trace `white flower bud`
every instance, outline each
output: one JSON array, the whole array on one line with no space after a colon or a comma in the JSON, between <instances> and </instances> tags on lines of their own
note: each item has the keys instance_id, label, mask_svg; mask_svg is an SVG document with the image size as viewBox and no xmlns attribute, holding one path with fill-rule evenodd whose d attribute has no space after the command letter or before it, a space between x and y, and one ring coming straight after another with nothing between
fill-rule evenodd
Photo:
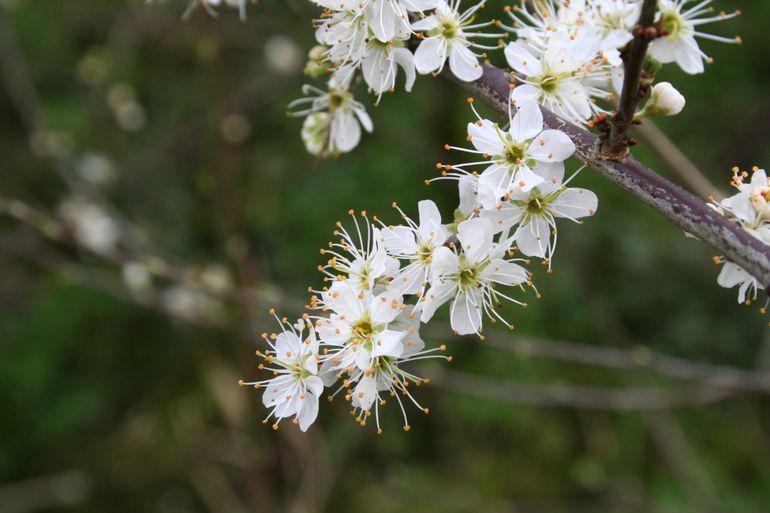
<instances>
[{"instance_id":1,"label":"white flower bud","mask_svg":"<svg viewBox=\"0 0 770 513\"><path fill-rule=\"evenodd\" d=\"M652 88L651 96L644 110L648 116L672 116L676 115L682 111L686 103L683 95L678 91L669 82L660 82Z\"/></svg>"}]
</instances>

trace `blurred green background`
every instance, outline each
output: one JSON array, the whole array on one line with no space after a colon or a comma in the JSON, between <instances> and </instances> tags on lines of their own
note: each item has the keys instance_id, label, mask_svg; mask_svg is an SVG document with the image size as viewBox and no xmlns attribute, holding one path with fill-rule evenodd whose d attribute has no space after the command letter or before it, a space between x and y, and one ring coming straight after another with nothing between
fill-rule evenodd
<instances>
[{"instance_id":1,"label":"blurred green background","mask_svg":"<svg viewBox=\"0 0 770 513\"><path fill-rule=\"evenodd\" d=\"M549 404L554 390L649 390L695 397L698 387L660 378L654 372L611 369L527 356L522 336L623 349L643 363L649 351L767 374L770 364L767 318L735 302L736 291L718 288L712 251L588 169L575 183L598 192L601 208L583 225L562 225L553 275L534 265L542 299L508 312L517 331L490 331L490 343L450 338L445 310L426 335L429 344L447 343L455 362L418 368L435 382L415 392L431 414L411 413L412 431L405 433L393 404L383 410L384 435L353 423L341 401L323 405L319 420L306 435L287 423L277 432L264 425L260 393L236 387L238 378L255 378L259 331L276 329L265 312L271 305L295 316L307 299L306 286L319 284L320 248L349 208L363 209L393 223L392 200L413 215L418 200L431 197L448 217L456 203L456 188L446 182L423 186L446 156L443 143L462 143L470 113L461 90L444 80L420 77L412 94L386 94L378 108L358 85L376 128L353 153L319 163L305 153L299 134L301 120L286 118L286 104L302 94L304 56L313 43L312 19L319 11L304 0L260 1L242 23L231 9L215 19L198 10L186 23L180 20L186 1L147 6L140 0L81 0L77 2L0 1L0 55L3 79L0 97L0 194L9 213L0 223L0 513L44 511L113 512L509 512L523 513L708 512L770 512L770 405L767 394L727 391L708 401L672 401L671 408L587 408L569 398ZM658 124L712 181L726 192L731 167L770 163L769 2L723 1L718 7L743 9L744 16L712 28L722 35L741 34L743 47L706 42L702 45L715 61L703 76L690 77L671 67L662 74L688 97L685 112ZM644 162L678 182L642 141L634 152ZM499 16L501 5L490 1L484 16ZM529 400L512 391L531 385Z\"/></svg>"}]
</instances>

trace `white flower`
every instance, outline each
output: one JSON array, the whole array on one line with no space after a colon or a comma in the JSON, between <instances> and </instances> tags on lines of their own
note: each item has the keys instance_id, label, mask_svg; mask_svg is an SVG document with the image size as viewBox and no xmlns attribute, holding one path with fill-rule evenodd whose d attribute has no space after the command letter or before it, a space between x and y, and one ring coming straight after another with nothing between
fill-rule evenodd
<instances>
[{"instance_id":1,"label":"white flower","mask_svg":"<svg viewBox=\"0 0 770 513\"><path fill-rule=\"evenodd\" d=\"M371 38L366 45L363 54L360 65L365 82L378 97L378 101L383 93L394 89L399 66L403 69L406 78L405 87L406 92L411 91L416 76L413 55L407 48L403 47L403 41L395 40L385 43L375 38Z\"/></svg>"},{"instance_id":2,"label":"white flower","mask_svg":"<svg viewBox=\"0 0 770 513\"><path fill-rule=\"evenodd\" d=\"M650 46L649 53L651 57L663 63L676 62L687 74L698 74L704 71L703 61L710 62L710 58L699 48L696 37L727 43L741 43L740 37L728 38L700 32L697 28L701 25L717 21L725 20L740 15L740 10L729 14L722 12L712 16L713 8L709 6L713 0L659 0L657 23L661 31L661 36L653 41Z\"/></svg>"},{"instance_id":3,"label":"white flower","mask_svg":"<svg viewBox=\"0 0 770 513\"><path fill-rule=\"evenodd\" d=\"M325 371L352 370L356 368L362 371L367 371L373 367L378 357L399 357L404 351L403 340L407 333L389 327L403 309L403 302L401 294L391 289L377 295L367 291L357 291L345 281L334 282L328 290L323 292L319 300L315 295L312 304L314 308L332 312L328 317L317 317L315 324L319 336L324 343L331 348L328 360L331 364L325 366Z\"/></svg>"},{"instance_id":4,"label":"white flower","mask_svg":"<svg viewBox=\"0 0 770 513\"><path fill-rule=\"evenodd\" d=\"M660 82L653 86L650 97L647 103L640 114L644 116L672 116L676 115L682 111L685 105L686 101L684 97L674 86L667 82Z\"/></svg>"},{"instance_id":5,"label":"white flower","mask_svg":"<svg viewBox=\"0 0 770 513\"><path fill-rule=\"evenodd\" d=\"M496 123L482 118L474 111L478 118L477 122L468 124L468 138L476 150L448 147L472 153L480 154L484 160L451 166L463 176L468 166L489 165L478 178L477 201L485 208L495 208L507 196L517 190L528 191L543 181L543 171L552 168L563 169L563 162L575 152L575 146L567 135L561 131L548 129L544 130L542 113L536 102L524 100L519 104L515 116L509 110L510 128L504 132Z\"/></svg>"},{"instance_id":6,"label":"white flower","mask_svg":"<svg viewBox=\"0 0 770 513\"><path fill-rule=\"evenodd\" d=\"M482 68L478 61L479 57L469 47L495 49L499 47L482 46L471 42L468 38L479 37L488 37L499 38L503 34L485 34L471 31L491 25L492 22L472 24L473 15L484 5L484 0L460 14L458 10L460 0L453 0L451 5L442 0L438 4L433 14L412 24L413 31L427 32L427 37L423 38L414 55L415 65L419 73L424 74L433 72L440 73L448 57L450 69L457 78L464 81L474 81L482 76Z\"/></svg>"},{"instance_id":7,"label":"white flower","mask_svg":"<svg viewBox=\"0 0 770 513\"><path fill-rule=\"evenodd\" d=\"M436 7L437 0L366 0L364 11L371 30L377 39L384 43L396 39L407 39L410 33L409 12L419 13Z\"/></svg>"},{"instance_id":8,"label":"white flower","mask_svg":"<svg viewBox=\"0 0 770 513\"><path fill-rule=\"evenodd\" d=\"M754 168L750 183L744 183L744 178L748 174L742 173L735 167L734 172L733 184L739 189L738 193L719 202L718 206L737 220L743 228L766 244L770 244L770 181L763 169Z\"/></svg>"},{"instance_id":9,"label":"white flower","mask_svg":"<svg viewBox=\"0 0 770 513\"><path fill-rule=\"evenodd\" d=\"M63 201L59 208L59 215L72 231L73 236L78 243L97 254L109 254L113 252L120 241L122 234L122 230L118 221L102 206L84 197L74 196Z\"/></svg>"},{"instance_id":10,"label":"white flower","mask_svg":"<svg viewBox=\"0 0 770 513\"><path fill-rule=\"evenodd\" d=\"M747 301L756 300L759 282L745 270L736 264L728 261L725 261L717 280L718 284L722 287L727 288L739 287L738 298L738 303L746 303Z\"/></svg>"},{"instance_id":11,"label":"white flower","mask_svg":"<svg viewBox=\"0 0 770 513\"><path fill-rule=\"evenodd\" d=\"M301 430L305 432L315 420L318 413L318 400L323 391L323 382L318 375L318 351L319 345L312 324L304 320L300 320L294 325L276 317L282 330L280 334L262 335L271 348L263 353L258 351L257 355L265 359L267 366L260 364L260 368L273 372L273 377L267 380L238 383L264 389L263 404L271 410L264 423L274 416L276 420L272 427L276 430L281 419L294 417L294 423L298 423Z\"/></svg>"},{"instance_id":12,"label":"white flower","mask_svg":"<svg viewBox=\"0 0 770 513\"><path fill-rule=\"evenodd\" d=\"M337 87L335 81L331 80L328 91L323 91L310 85L303 86L303 93L310 96L296 100L289 105L289 109L310 103L310 108L291 113L294 116L308 116L303 127L303 139L309 152L316 155L334 155L351 151L360 142L362 125L367 132L373 131L372 122L363 105L354 99L352 93ZM325 116L318 116L319 113L328 114Z\"/></svg>"},{"instance_id":13,"label":"white flower","mask_svg":"<svg viewBox=\"0 0 770 513\"><path fill-rule=\"evenodd\" d=\"M423 200L418 203L419 215L419 225L411 220L399 209L406 225L383 227L381 231L382 245L391 256L402 260L406 263L393 278L390 286L406 294L418 294L424 289L430 269L433 251L444 244L449 236L449 232L441 223L441 216L434 202L430 200Z\"/></svg>"},{"instance_id":14,"label":"white flower","mask_svg":"<svg viewBox=\"0 0 770 513\"><path fill-rule=\"evenodd\" d=\"M332 256L325 266L320 266L319 270L327 276L326 281L346 281L349 287L356 291L373 291L384 288L392 279L399 270L399 265L397 260L388 254L383 244L380 229L372 225L365 212L361 212L363 223L359 223L354 211L350 210L349 214L353 219L356 237L352 236L345 228L341 222L336 223L337 229L333 232L339 239L328 244L328 249L321 249L321 254Z\"/></svg>"},{"instance_id":15,"label":"white flower","mask_svg":"<svg viewBox=\"0 0 770 513\"><path fill-rule=\"evenodd\" d=\"M508 63L516 73L521 84L512 91L512 97L517 103L528 99L536 101L555 113L569 120L584 123L595 114L603 110L594 103L593 98L607 98L611 95L606 89L598 86L608 82L611 77L609 65L594 54L592 45L587 45L583 48L576 42L555 37L547 40L542 49L521 40L507 44L505 54Z\"/></svg>"},{"instance_id":16,"label":"white flower","mask_svg":"<svg viewBox=\"0 0 770 513\"><path fill-rule=\"evenodd\" d=\"M554 168L552 174L542 183L528 192L516 191L511 194L509 201L495 209L482 211L480 215L491 220L496 231L501 231L507 234L514 226L519 225L511 238L515 242L523 255L545 259L550 267L557 240L556 218L566 218L578 223L580 218L593 215L598 207L598 199L594 193L586 189L566 187L563 183L563 169Z\"/></svg>"},{"instance_id":17,"label":"white flower","mask_svg":"<svg viewBox=\"0 0 770 513\"><path fill-rule=\"evenodd\" d=\"M493 319L497 318L509 327L512 326L494 310L503 298L521 305L524 304L496 290L496 285L520 286L529 280L529 273L519 265L502 258L507 248L493 244L493 228L489 219L475 218L460 223L457 235L462 251L459 255L444 245L434 250L431 272L431 286L421 300L421 320L428 323L439 306L450 300L451 328L459 334L481 334L483 312Z\"/></svg>"},{"instance_id":18,"label":"white flower","mask_svg":"<svg viewBox=\"0 0 770 513\"><path fill-rule=\"evenodd\" d=\"M348 368L340 368L341 359L339 355L342 351L336 353L332 352L323 363L321 372L326 384L330 386L337 380L346 376L343 380L342 386L335 391L332 397L345 388L345 398L350 401L357 421L364 427L373 407L378 434L382 431L380 427L379 406L386 404L383 394L394 399L398 404L404 419L404 429L409 431L409 423L401 397L406 397L422 411L428 413L427 409L422 407L410 392L411 385L418 386L429 381L403 369L403 365L417 360L441 358L449 361L453 358L434 353L445 351L445 346L424 350L425 344L419 334L420 319L415 314L403 311L388 325L392 330L404 334L401 343L402 350L398 356L386 355L379 355L371 360L371 366L364 371L358 367Z\"/></svg>"},{"instance_id":19,"label":"white flower","mask_svg":"<svg viewBox=\"0 0 770 513\"><path fill-rule=\"evenodd\" d=\"M351 62L357 63L362 59L366 44L366 39L369 33L369 28L360 9L354 7L350 9L332 13L318 21L319 25L315 33L316 39L320 44L328 46L326 57L335 67L340 68Z\"/></svg>"}]
</instances>

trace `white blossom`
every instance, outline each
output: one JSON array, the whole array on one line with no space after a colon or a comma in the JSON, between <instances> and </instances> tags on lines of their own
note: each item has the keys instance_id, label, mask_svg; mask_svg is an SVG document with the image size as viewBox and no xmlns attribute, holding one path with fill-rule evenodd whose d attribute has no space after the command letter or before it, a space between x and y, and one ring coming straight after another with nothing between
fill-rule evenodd
<instances>
[{"instance_id":1,"label":"white blossom","mask_svg":"<svg viewBox=\"0 0 770 513\"><path fill-rule=\"evenodd\" d=\"M382 243L388 254L401 260L405 263L394 276L390 286L406 294L418 294L424 289L430 270L433 252L438 247L442 246L447 240L449 236L448 230L442 225L439 210L432 200L423 200L418 203L419 217L419 225L411 220L399 209L406 225L383 227L381 231Z\"/></svg>"},{"instance_id":2,"label":"white blossom","mask_svg":"<svg viewBox=\"0 0 770 513\"><path fill-rule=\"evenodd\" d=\"M522 40L510 43L505 47L505 56L509 65L513 68L521 84L512 91L512 97L517 103L528 99L536 101L548 109L570 121L585 123L595 114L603 110L593 101L595 98L606 99L612 95L606 88L598 87L604 83L609 83L611 77L608 64L592 52L590 44L583 48L575 41L552 38L547 40L541 49L534 45Z\"/></svg>"},{"instance_id":3,"label":"white blossom","mask_svg":"<svg viewBox=\"0 0 770 513\"><path fill-rule=\"evenodd\" d=\"M272 410L264 421L266 424L270 418L275 418L274 429L278 429L278 423L283 419L292 417L302 431L306 431L315 420L318 413L318 401L325 387L318 374L319 344L312 324L303 318L293 325L284 318L279 320L281 334L262 335L270 348L264 352L257 351L257 355L265 359L266 365L260 365L260 369L264 369L273 373L273 377L265 380L239 383L257 388L264 388L263 404Z\"/></svg>"},{"instance_id":4,"label":"white blossom","mask_svg":"<svg viewBox=\"0 0 770 513\"><path fill-rule=\"evenodd\" d=\"M523 255L545 259L550 269L552 258L556 247L557 235L556 218L564 218L579 223L581 218L593 215L598 208L598 198L591 190L567 187L563 180L564 169L554 167L542 183L527 192L515 191L510 195L510 199L495 209L483 210L480 215L491 220L496 231L501 231L506 234L516 226L515 232L511 237Z\"/></svg>"},{"instance_id":5,"label":"white blossom","mask_svg":"<svg viewBox=\"0 0 770 513\"><path fill-rule=\"evenodd\" d=\"M687 74L698 74L704 71L704 61L711 62L710 58L700 49L696 38L706 39L728 43L741 43L740 37L729 38L701 32L697 29L702 25L731 18L740 15L740 11L713 14L712 0L659 0L657 22L662 31L661 36L651 43L649 51L650 56L662 63L676 62Z\"/></svg>"},{"instance_id":6,"label":"white blossom","mask_svg":"<svg viewBox=\"0 0 770 513\"><path fill-rule=\"evenodd\" d=\"M459 334L481 334L483 314L512 326L494 310L502 298L524 306L523 303L504 294L496 289L497 285L520 286L529 281L529 273L521 266L513 262L502 258L507 250L506 245L497 245L493 243L493 225L488 219L476 218L459 223L457 237L462 251L458 253L443 245L434 251L431 270L430 287L421 299L421 322L428 322L443 303L450 302L451 328Z\"/></svg>"},{"instance_id":7,"label":"white blossom","mask_svg":"<svg viewBox=\"0 0 770 513\"><path fill-rule=\"evenodd\" d=\"M752 276L740 266L729 261L725 261L717 280L718 283L721 287L728 288L738 287L738 303L745 303L752 300L756 300L757 296L757 292L760 287L758 280Z\"/></svg>"},{"instance_id":8,"label":"white blossom","mask_svg":"<svg viewBox=\"0 0 770 513\"><path fill-rule=\"evenodd\" d=\"M289 105L290 109L309 104L309 107L299 111L291 112L292 116L308 116L303 127L303 138L309 153L317 155L334 155L351 151L360 142L362 125L367 132L373 131L373 124L363 105L354 99L352 93L338 87L336 81L331 80L327 92L309 85L303 86L303 92L307 97L296 100Z\"/></svg>"},{"instance_id":9,"label":"white blossom","mask_svg":"<svg viewBox=\"0 0 770 513\"><path fill-rule=\"evenodd\" d=\"M335 241L329 242L328 247L321 249L321 254L331 257L324 266L319 266L319 270L326 276L326 281L337 281L344 280L354 291L378 291L384 289L390 282L399 270L399 264L397 260L388 254L384 245L380 229L372 225L365 212L361 212L361 222L356 216L352 209L349 214L352 218L355 229L353 236L341 222L337 222L334 235L340 238Z\"/></svg>"},{"instance_id":10,"label":"white blossom","mask_svg":"<svg viewBox=\"0 0 770 513\"><path fill-rule=\"evenodd\" d=\"M449 146L448 148L481 155L482 160L454 165L450 168L458 172L453 176L468 174L467 167L487 166L478 178L477 193L477 202L485 208L491 209L499 205L505 197L518 190L527 191L543 182L545 173L551 173L550 168L563 169L563 162L575 152L575 146L566 134L558 130L544 129L542 113L536 102L524 100L519 103L515 114L509 109L510 126L508 130L501 129L498 124L480 117L474 108L478 121L467 124L468 138L475 149L458 148Z\"/></svg>"},{"instance_id":11,"label":"white blossom","mask_svg":"<svg viewBox=\"0 0 770 513\"><path fill-rule=\"evenodd\" d=\"M451 4L440 0L435 9L434 13L412 24L412 30L426 33L415 52L415 63L418 73L425 74L434 72L440 73L448 59L451 72L459 79L465 81L474 81L481 77L482 71L478 56L470 48L495 49L499 46L485 46L471 42L469 38L499 38L504 34L485 34L474 31L493 24L493 22L473 24L473 16L484 5L484 1L477 4L462 13L458 12L460 0L451 0Z\"/></svg>"}]
</instances>

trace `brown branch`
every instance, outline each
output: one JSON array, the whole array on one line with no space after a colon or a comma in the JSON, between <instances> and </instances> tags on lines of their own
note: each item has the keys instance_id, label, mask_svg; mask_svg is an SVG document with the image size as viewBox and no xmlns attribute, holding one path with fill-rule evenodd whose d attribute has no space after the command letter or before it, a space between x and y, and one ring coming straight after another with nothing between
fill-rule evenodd
<instances>
[{"instance_id":1,"label":"brown branch","mask_svg":"<svg viewBox=\"0 0 770 513\"><path fill-rule=\"evenodd\" d=\"M627 157L629 144L629 133L640 98L640 90L641 78L645 57L651 40L657 36L657 31L653 25L657 3L657 0L645 0L641 8L640 17L637 23L633 28L634 39L629 43L623 57L624 63L624 80L617 110L612 120L610 133L608 138L603 146L602 151L608 158L621 159Z\"/></svg>"},{"instance_id":2,"label":"brown branch","mask_svg":"<svg viewBox=\"0 0 770 513\"><path fill-rule=\"evenodd\" d=\"M704 241L728 259L744 268L766 288L770 287L770 248L712 209L702 200L667 180L629 156L621 161L608 159L601 154L599 139L597 135L564 120L542 108L545 124L550 128L563 131L572 139L576 147L576 156L584 161L603 176L621 187L662 214L681 229ZM481 98L501 114L507 117L509 92L513 80L510 74L496 67L484 65L483 76L474 83L458 82L464 88Z\"/></svg>"}]
</instances>

